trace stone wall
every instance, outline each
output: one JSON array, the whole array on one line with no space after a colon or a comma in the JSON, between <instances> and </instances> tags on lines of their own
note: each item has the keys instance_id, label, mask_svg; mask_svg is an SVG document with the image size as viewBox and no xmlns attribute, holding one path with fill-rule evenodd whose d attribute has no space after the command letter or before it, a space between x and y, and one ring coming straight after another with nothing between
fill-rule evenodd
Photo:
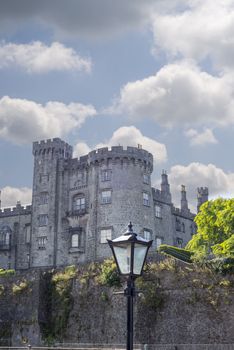
<instances>
[{"instance_id":1,"label":"stone wall","mask_svg":"<svg viewBox=\"0 0 234 350\"><path fill-rule=\"evenodd\" d=\"M36 344L40 343L40 334L38 320L40 281L38 271L31 271L30 273L26 272L18 273L13 276L0 278L0 345L9 345L11 344L24 345L30 342Z\"/></svg>"},{"instance_id":2,"label":"stone wall","mask_svg":"<svg viewBox=\"0 0 234 350\"><path fill-rule=\"evenodd\" d=\"M126 336L126 298L121 294L114 293L123 289L116 289L101 285L97 281L97 275L95 271L83 272L69 282L69 294L64 294L63 298L55 300L51 291L51 277L53 272L36 270L18 274L16 276L0 279L0 288L5 287L0 296L0 344L10 343L15 346L23 345L29 343L33 345L44 345L45 329L50 329L46 336L48 341L71 343L116 344L125 344ZM138 280L138 287L143 291L143 295L137 297L134 304L135 340L136 344L149 344L147 350L156 349L155 344L161 345L157 349L171 349L171 344L177 344L177 349L185 350L184 344L194 344L194 349L215 349L214 344L234 344L234 318L233 289L234 277L218 275L211 272L194 271L190 268L181 268L163 263L164 267L157 270L153 278L148 276L146 280ZM51 331L51 319L56 317L56 327L57 340L47 336ZM195 347L195 344L210 344L211 347ZM16 291L15 285L22 289ZM26 281L26 287L20 284ZM219 349L230 349L224 347Z\"/></svg>"}]
</instances>

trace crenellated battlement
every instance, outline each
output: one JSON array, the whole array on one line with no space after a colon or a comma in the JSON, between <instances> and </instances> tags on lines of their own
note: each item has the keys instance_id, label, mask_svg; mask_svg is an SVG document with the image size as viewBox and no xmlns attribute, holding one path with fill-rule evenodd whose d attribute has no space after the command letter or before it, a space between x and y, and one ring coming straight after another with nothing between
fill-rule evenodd
<instances>
[{"instance_id":1,"label":"crenellated battlement","mask_svg":"<svg viewBox=\"0 0 234 350\"><path fill-rule=\"evenodd\" d=\"M58 155L62 158L68 159L73 157L72 156L73 148L67 143L59 138L55 138L51 139L33 142L33 155L36 156L54 155Z\"/></svg>"},{"instance_id":2,"label":"crenellated battlement","mask_svg":"<svg viewBox=\"0 0 234 350\"><path fill-rule=\"evenodd\" d=\"M31 214L32 210L32 206L30 205L24 206L20 206L22 205L18 204L14 207L4 208L0 209L0 218L12 216L21 215L26 215Z\"/></svg>"},{"instance_id":3,"label":"crenellated battlement","mask_svg":"<svg viewBox=\"0 0 234 350\"><path fill-rule=\"evenodd\" d=\"M127 147L127 149L124 149L123 146L113 146L109 149L106 147L91 151L88 155L78 158L69 160L67 164L68 167L77 168L83 167L86 165L100 165L104 163L113 162L119 162L119 161L132 163L135 164L139 164L142 166L149 168L150 172L154 171L153 170L153 158L152 154L145 150L139 148L133 147Z\"/></svg>"},{"instance_id":4,"label":"crenellated battlement","mask_svg":"<svg viewBox=\"0 0 234 350\"><path fill-rule=\"evenodd\" d=\"M198 197L200 195L201 196L205 196L203 195L208 196L208 187L198 187L197 190Z\"/></svg>"},{"instance_id":5,"label":"crenellated battlement","mask_svg":"<svg viewBox=\"0 0 234 350\"><path fill-rule=\"evenodd\" d=\"M188 210L186 213L186 214L185 216L184 211L179 208L177 208L173 206L172 207L172 214L176 215L177 216L188 218L191 218L189 219L193 220L195 216L195 214L191 213L189 209Z\"/></svg>"},{"instance_id":6,"label":"crenellated battlement","mask_svg":"<svg viewBox=\"0 0 234 350\"><path fill-rule=\"evenodd\" d=\"M164 197L162 193L159 189L153 188L152 189L153 200L158 201L163 201Z\"/></svg>"}]
</instances>

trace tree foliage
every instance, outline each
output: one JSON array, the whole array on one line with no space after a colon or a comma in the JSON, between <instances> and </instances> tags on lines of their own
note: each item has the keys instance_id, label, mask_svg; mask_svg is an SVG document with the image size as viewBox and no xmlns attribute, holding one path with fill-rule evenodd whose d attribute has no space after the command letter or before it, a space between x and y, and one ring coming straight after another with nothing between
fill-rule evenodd
<instances>
[{"instance_id":1,"label":"tree foliage","mask_svg":"<svg viewBox=\"0 0 234 350\"><path fill-rule=\"evenodd\" d=\"M195 220L197 227L197 233L187 244L186 248L194 253L195 258L199 258L204 257L212 253L217 256L234 257L234 199L228 199L218 198L218 199L205 202L201 207L199 212L195 218Z\"/></svg>"}]
</instances>

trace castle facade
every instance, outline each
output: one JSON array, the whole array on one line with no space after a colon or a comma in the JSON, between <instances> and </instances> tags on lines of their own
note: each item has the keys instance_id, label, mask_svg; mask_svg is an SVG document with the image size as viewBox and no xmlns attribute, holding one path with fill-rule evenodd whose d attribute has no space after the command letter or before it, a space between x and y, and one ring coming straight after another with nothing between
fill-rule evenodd
<instances>
[{"instance_id":1,"label":"castle facade","mask_svg":"<svg viewBox=\"0 0 234 350\"><path fill-rule=\"evenodd\" d=\"M24 207L19 203L13 208L0 210L0 268L28 269L38 267L52 267L63 266L97 260L111 256L111 250L106 242L107 238L112 239L120 235L126 230L128 223L132 221L135 231L147 239L153 239L152 252L162 243L165 243L182 247L189 241L196 230L193 220L195 215L189 211L184 185L181 190L181 208L175 208L172 202L167 174L163 171L160 190L151 187L151 176L153 169L153 155L140 148L115 146L110 149L104 148L92 151L88 155L78 158L72 158L72 147L60 139L55 139L33 143L34 167L32 199L32 205ZM198 191L198 207L208 199L208 189L200 187Z\"/></svg>"}]
</instances>

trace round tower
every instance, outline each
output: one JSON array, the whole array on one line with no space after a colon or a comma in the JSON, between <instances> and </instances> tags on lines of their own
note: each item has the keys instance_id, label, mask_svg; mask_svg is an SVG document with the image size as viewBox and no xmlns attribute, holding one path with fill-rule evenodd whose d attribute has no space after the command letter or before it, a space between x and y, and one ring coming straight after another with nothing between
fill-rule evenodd
<instances>
[{"instance_id":1,"label":"round tower","mask_svg":"<svg viewBox=\"0 0 234 350\"><path fill-rule=\"evenodd\" d=\"M115 238L125 231L130 220L132 221L136 230L143 234L152 234L154 225L153 204L151 185L151 174L153 170L153 155L141 148L114 146L110 149L104 148L92 151L79 159L70 159L64 162L64 179L63 194L60 198L63 202L66 197L68 205L62 206L59 215L61 222L58 232L59 236L58 245L58 264L64 264L81 263L87 261L92 261L110 256L111 252L107 243L107 238Z\"/></svg>"},{"instance_id":2,"label":"round tower","mask_svg":"<svg viewBox=\"0 0 234 350\"><path fill-rule=\"evenodd\" d=\"M140 148L130 147L124 148L120 146L115 146L108 150L108 147L89 152L87 161L89 165L89 202L90 204L88 228L89 235L87 241L87 251L90 260L111 255L106 240L108 238L114 238L120 235L126 228L129 221L132 221L137 232L144 234L147 231L150 235L153 231L153 201L151 187L151 174L153 170L153 156L148 152Z\"/></svg>"}]
</instances>

